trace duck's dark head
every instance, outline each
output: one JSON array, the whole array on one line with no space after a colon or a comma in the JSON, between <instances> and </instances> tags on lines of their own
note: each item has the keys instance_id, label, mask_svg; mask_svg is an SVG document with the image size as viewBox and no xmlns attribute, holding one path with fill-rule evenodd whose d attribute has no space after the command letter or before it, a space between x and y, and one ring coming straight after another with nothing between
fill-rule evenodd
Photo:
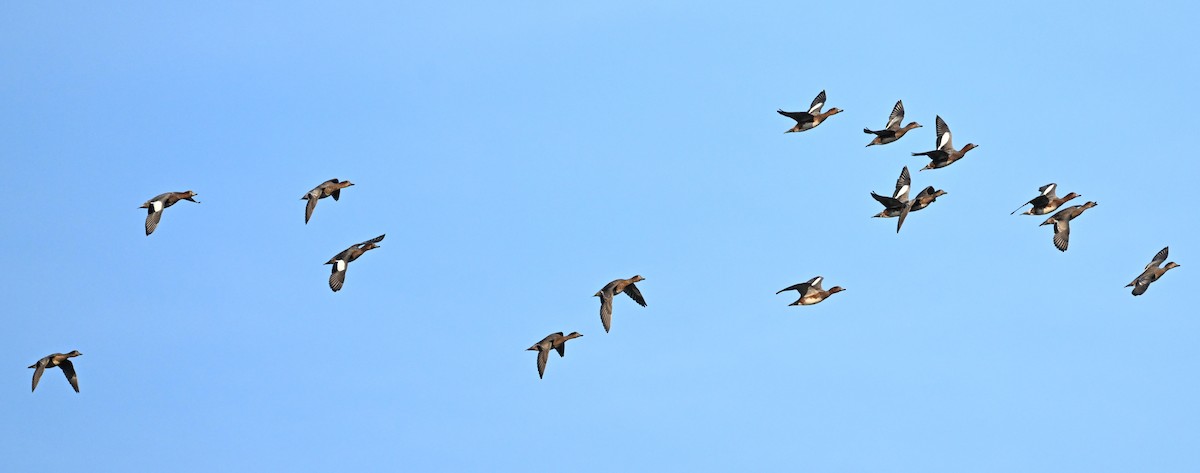
<instances>
[{"instance_id":1,"label":"duck's dark head","mask_svg":"<svg viewBox=\"0 0 1200 473\"><path fill-rule=\"evenodd\" d=\"M839 286L835 286L831 288L828 291L829 294L833 294L847 290L844 288Z\"/></svg>"},{"instance_id":2,"label":"duck's dark head","mask_svg":"<svg viewBox=\"0 0 1200 473\"><path fill-rule=\"evenodd\" d=\"M826 111L826 116L831 116L843 112L843 110L835 107L831 108L827 113Z\"/></svg>"},{"instance_id":3,"label":"duck's dark head","mask_svg":"<svg viewBox=\"0 0 1200 473\"><path fill-rule=\"evenodd\" d=\"M75 357L80 356L83 354L77 350L72 350L72 351L66 354L66 356L71 357Z\"/></svg>"},{"instance_id":4,"label":"duck's dark head","mask_svg":"<svg viewBox=\"0 0 1200 473\"><path fill-rule=\"evenodd\" d=\"M197 194L191 190L186 190L183 194L182 198L193 202L199 203L198 201L194 200L194 197L198 195Z\"/></svg>"},{"instance_id":5,"label":"duck's dark head","mask_svg":"<svg viewBox=\"0 0 1200 473\"><path fill-rule=\"evenodd\" d=\"M582 337L583 335L577 332L571 332L570 334L564 337L564 341L576 338Z\"/></svg>"},{"instance_id":6,"label":"duck's dark head","mask_svg":"<svg viewBox=\"0 0 1200 473\"><path fill-rule=\"evenodd\" d=\"M630 280L630 282L636 283L645 280L645 278L639 275L634 275Z\"/></svg>"},{"instance_id":7,"label":"duck's dark head","mask_svg":"<svg viewBox=\"0 0 1200 473\"><path fill-rule=\"evenodd\" d=\"M1181 266L1180 265L1174 262L1169 262L1164 266L1164 271L1167 270L1177 267Z\"/></svg>"},{"instance_id":8,"label":"duck's dark head","mask_svg":"<svg viewBox=\"0 0 1200 473\"><path fill-rule=\"evenodd\" d=\"M1089 201L1082 205L1083 209L1089 209L1098 205L1095 201Z\"/></svg>"},{"instance_id":9,"label":"duck's dark head","mask_svg":"<svg viewBox=\"0 0 1200 473\"><path fill-rule=\"evenodd\" d=\"M905 129L911 130L912 129L919 128L923 127L919 123L914 121L909 123L905 126Z\"/></svg>"},{"instance_id":10,"label":"duck's dark head","mask_svg":"<svg viewBox=\"0 0 1200 473\"><path fill-rule=\"evenodd\" d=\"M343 188L355 185L353 183L347 180L348 181L343 181L338 185Z\"/></svg>"},{"instance_id":11,"label":"duck's dark head","mask_svg":"<svg viewBox=\"0 0 1200 473\"><path fill-rule=\"evenodd\" d=\"M1064 196L1062 199L1064 202L1078 197L1082 196L1074 192L1071 192Z\"/></svg>"},{"instance_id":12,"label":"duck's dark head","mask_svg":"<svg viewBox=\"0 0 1200 473\"><path fill-rule=\"evenodd\" d=\"M979 146L973 143L969 143L963 147L960 151L960 154L965 154L969 151L973 149L978 147Z\"/></svg>"}]
</instances>

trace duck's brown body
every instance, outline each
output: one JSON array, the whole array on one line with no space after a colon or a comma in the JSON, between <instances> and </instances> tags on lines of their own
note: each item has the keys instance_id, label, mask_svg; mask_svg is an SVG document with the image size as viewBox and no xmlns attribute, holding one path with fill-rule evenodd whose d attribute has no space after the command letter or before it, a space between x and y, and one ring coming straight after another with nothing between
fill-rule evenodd
<instances>
[{"instance_id":1,"label":"duck's brown body","mask_svg":"<svg viewBox=\"0 0 1200 473\"><path fill-rule=\"evenodd\" d=\"M1063 204L1071 200L1081 196L1072 192L1059 199L1055 193L1057 185L1053 182L1039 188L1040 195L1029 201L1024 205L1032 205L1031 209L1027 210L1023 215L1044 215L1059 209ZM1020 208L1009 214L1015 214Z\"/></svg>"},{"instance_id":2,"label":"duck's brown body","mask_svg":"<svg viewBox=\"0 0 1200 473\"><path fill-rule=\"evenodd\" d=\"M874 139L865 146L881 145L891 143L900 139L910 130L922 127L918 122L911 122L903 127L899 125L903 121L904 115L904 109L902 101L898 101L895 105L884 128L876 132L864 127L864 133L876 135Z\"/></svg>"},{"instance_id":3,"label":"duck's brown body","mask_svg":"<svg viewBox=\"0 0 1200 473\"><path fill-rule=\"evenodd\" d=\"M552 350L557 351L561 358L565 355L565 343L569 340L583 336L576 331L564 336L563 332L557 332L549 335L526 350L531 351L538 351L537 363L539 378L543 377L549 354Z\"/></svg>"},{"instance_id":4,"label":"duck's brown body","mask_svg":"<svg viewBox=\"0 0 1200 473\"><path fill-rule=\"evenodd\" d=\"M1169 270L1181 266L1174 262L1168 262L1164 267L1159 267L1167 259L1168 255L1169 247L1165 247L1158 252L1142 273L1125 287L1134 287L1131 293L1135 296L1139 296L1143 294L1147 291L1150 284L1157 281Z\"/></svg>"},{"instance_id":5,"label":"duck's brown body","mask_svg":"<svg viewBox=\"0 0 1200 473\"><path fill-rule=\"evenodd\" d=\"M145 223L145 232L147 236L153 233L160 221L163 210L172 206L180 200L186 200L199 203L193 199L197 194L190 190L182 192L169 192L158 195L142 204L139 208L146 208L148 213Z\"/></svg>"},{"instance_id":6,"label":"duck's brown body","mask_svg":"<svg viewBox=\"0 0 1200 473\"><path fill-rule=\"evenodd\" d=\"M60 353L55 353L42 358L34 364L27 367L35 370L32 380L32 387L31 392L36 390L40 379L47 368L59 367L67 378L76 393L80 392L77 376L70 358L82 355L78 350L74 350L69 353L64 354Z\"/></svg>"},{"instance_id":7,"label":"duck's brown body","mask_svg":"<svg viewBox=\"0 0 1200 473\"><path fill-rule=\"evenodd\" d=\"M801 132L814 128L822 123L825 119L843 111L835 107L825 112L821 112L826 100L826 94L823 89L813 101L808 112L786 112L781 109L776 111L781 115L791 118L796 121L796 125L784 133Z\"/></svg>"},{"instance_id":8,"label":"duck's brown body","mask_svg":"<svg viewBox=\"0 0 1200 473\"><path fill-rule=\"evenodd\" d=\"M355 185L349 181L340 181L335 178L324 182L308 192L300 199L307 200L305 219L305 224L309 222L318 200L328 197L332 197L336 202L340 197L340 190Z\"/></svg>"},{"instance_id":9,"label":"duck's brown body","mask_svg":"<svg viewBox=\"0 0 1200 473\"><path fill-rule=\"evenodd\" d=\"M346 270L349 263L354 261L368 251L380 247L376 244L384 239L385 234L367 241L353 245L335 256L325 263L332 265L332 273L329 279L329 284L332 291L336 292L340 290L344 283Z\"/></svg>"},{"instance_id":10,"label":"duck's brown body","mask_svg":"<svg viewBox=\"0 0 1200 473\"><path fill-rule=\"evenodd\" d=\"M1054 235L1053 242L1056 248L1064 252L1068 249L1070 233L1070 229L1069 222L1079 216L1085 211L1097 205L1096 202L1089 201L1082 205L1071 206L1060 210L1038 226L1054 224Z\"/></svg>"},{"instance_id":11,"label":"duck's brown body","mask_svg":"<svg viewBox=\"0 0 1200 473\"><path fill-rule=\"evenodd\" d=\"M606 333L610 331L613 299L616 294L624 293L640 305L646 307L647 303L635 283L646 279L638 275L628 279L617 279L607 284L599 291L594 294L595 297L600 297L601 301L600 316Z\"/></svg>"},{"instance_id":12,"label":"duck's brown body","mask_svg":"<svg viewBox=\"0 0 1200 473\"><path fill-rule=\"evenodd\" d=\"M931 151L916 153L912 153L913 156L925 156L931 159L930 163L920 170L922 171L929 169L936 169L946 167L963 158L967 152L977 147L974 143L969 143L960 150L954 148L952 141L952 135L947 125L941 117L937 116L935 121L936 125L937 149Z\"/></svg>"},{"instance_id":13,"label":"duck's brown body","mask_svg":"<svg viewBox=\"0 0 1200 473\"><path fill-rule=\"evenodd\" d=\"M834 286L828 291L821 289L821 284L823 280L823 276L817 276L804 283L799 283L780 290L776 294L791 290L796 290L800 295L799 299L788 306L805 305L811 305L819 303L826 299L833 294L846 290L839 286Z\"/></svg>"}]
</instances>

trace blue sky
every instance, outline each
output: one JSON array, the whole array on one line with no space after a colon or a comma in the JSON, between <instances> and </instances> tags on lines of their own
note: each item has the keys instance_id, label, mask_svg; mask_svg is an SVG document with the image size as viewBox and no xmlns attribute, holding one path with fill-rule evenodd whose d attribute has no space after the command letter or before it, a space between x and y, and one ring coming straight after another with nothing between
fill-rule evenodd
<instances>
[{"instance_id":1,"label":"blue sky","mask_svg":"<svg viewBox=\"0 0 1200 473\"><path fill-rule=\"evenodd\" d=\"M1118 4L1030 2L763 2L750 5L683 2L215 2L191 5L157 2L7 2L0 10L0 170L7 179L2 245L14 258L0 277L7 303L0 339L0 471L510 471L551 467L582 471L719 471L778 468L800 471L1196 471L1199 322L1185 302L1194 294L1198 221L1191 214L1197 74L1192 3ZM1071 249L1060 254L1039 218L1007 215L1049 181L1100 204L1072 223ZM902 165L911 166L915 189L931 184L950 193L908 220L899 236L868 192L889 193ZM610 280L638 274L648 308L617 298L612 333L604 334L593 293ZM958 144L981 145L950 168L917 173L934 141L933 116L942 115ZM30 395L28 365L46 354L79 349L80 395L52 371ZM793 307L776 290L819 274L848 290L815 307ZM325 261L342 249L384 232L382 246L351 265L343 291L329 292ZM821 89L842 113L808 133L783 134L793 123L774 110L803 110ZM864 148L898 98L921 127L893 145ZM1123 287L1166 244L1181 266L1136 299ZM584 333L539 381L530 344L555 331ZM143 236L141 203L158 193L189 189L200 195L167 210L154 236ZM357 182L336 202L323 199L305 227L301 194L333 177Z\"/></svg>"}]
</instances>

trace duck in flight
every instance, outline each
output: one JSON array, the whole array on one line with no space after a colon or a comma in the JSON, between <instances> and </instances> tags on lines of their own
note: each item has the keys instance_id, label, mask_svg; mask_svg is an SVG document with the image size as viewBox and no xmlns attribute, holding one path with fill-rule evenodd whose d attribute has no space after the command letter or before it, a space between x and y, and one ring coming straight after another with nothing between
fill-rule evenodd
<instances>
[{"instance_id":1,"label":"duck in flight","mask_svg":"<svg viewBox=\"0 0 1200 473\"><path fill-rule=\"evenodd\" d=\"M539 380L543 377L545 368L548 360L550 351L557 351L561 358L565 356L565 343L569 340L583 336L576 331L564 336L563 332L558 332L550 334L534 345L527 349L527 351L538 351L537 362Z\"/></svg>"},{"instance_id":2,"label":"duck in flight","mask_svg":"<svg viewBox=\"0 0 1200 473\"><path fill-rule=\"evenodd\" d=\"M1126 287L1134 287L1131 293L1135 296L1139 296L1145 293L1150 284L1157 281L1169 270L1181 266L1174 262L1168 262L1165 266L1160 267L1168 257L1168 253L1169 247L1165 247L1156 254L1150 263L1146 265L1145 270Z\"/></svg>"},{"instance_id":3,"label":"duck in flight","mask_svg":"<svg viewBox=\"0 0 1200 473\"><path fill-rule=\"evenodd\" d=\"M305 224L309 222L318 200L327 197L332 197L336 202L340 197L340 190L355 185L349 181L340 181L335 178L322 183L304 195L301 199L307 201L305 217Z\"/></svg>"},{"instance_id":4,"label":"duck in flight","mask_svg":"<svg viewBox=\"0 0 1200 473\"><path fill-rule=\"evenodd\" d=\"M823 280L823 276L817 276L804 283L799 283L780 290L776 294L791 290L795 290L800 294L800 298L788 306L803 305L813 305L821 302L833 294L846 290L839 286L834 286L830 290L826 291L821 288L821 284Z\"/></svg>"},{"instance_id":5,"label":"duck in flight","mask_svg":"<svg viewBox=\"0 0 1200 473\"><path fill-rule=\"evenodd\" d=\"M31 392L36 390L40 379L47 368L52 368L56 367L60 368L76 392L80 392L77 376L72 362L70 358L82 355L78 350L74 350L69 353L64 354L60 353L55 353L42 358L28 368L35 369L32 380L32 387Z\"/></svg>"},{"instance_id":6,"label":"duck in flight","mask_svg":"<svg viewBox=\"0 0 1200 473\"><path fill-rule=\"evenodd\" d=\"M1054 233L1053 242L1056 248L1063 252L1067 251L1069 242L1070 231L1069 222L1079 216L1085 211L1097 205L1096 202L1089 201L1082 205L1071 206L1058 211L1039 226L1054 224Z\"/></svg>"},{"instance_id":7,"label":"duck in flight","mask_svg":"<svg viewBox=\"0 0 1200 473\"><path fill-rule=\"evenodd\" d=\"M335 292L340 290L345 280L345 274L349 263L354 261L360 257L366 252L380 246L376 244L384 239L385 234L367 241L353 245L331 258L326 264L332 265L332 273L329 279L329 286Z\"/></svg>"},{"instance_id":8,"label":"duck in flight","mask_svg":"<svg viewBox=\"0 0 1200 473\"><path fill-rule=\"evenodd\" d=\"M967 152L977 147L974 143L969 143L960 150L956 150L952 143L952 135L948 127L944 121L940 116L936 116L935 124L936 128L937 149L930 151L918 153L912 153L913 156L925 156L931 159L931 162L920 170L943 168L963 158Z\"/></svg>"},{"instance_id":9,"label":"duck in flight","mask_svg":"<svg viewBox=\"0 0 1200 473\"><path fill-rule=\"evenodd\" d=\"M611 323L613 299L616 294L624 293L644 308L647 304L640 291L635 283L646 279L639 275L636 275L631 278L614 280L607 284L599 291L594 294L594 297L601 297L600 317L606 333L610 331Z\"/></svg>"},{"instance_id":10,"label":"duck in flight","mask_svg":"<svg viewBox=\"0 0 1200 473\"><path fill-rule=\"evenodd\" d=\"M1081 196L1073 192L1070 193L1061 198L1057 197L1055 191L1058 186L1054 183L1050 183L1039 188L1040 195L1032 199L1017 209L1013 211L1010 215L1014 214L1026 205L1032 205L1032 208L1022 213L1022 215L1043 215L1055 211L1064 203Z\"/></svg>"},{"instance_id":11,"label":"duck in flight","mask_svg":"<svg viewBox=\"0 0 1200 473\"><path fill-rule=\"evenodd\" d=\"M907 132L913 129L922 127L918 122L910 122L902 128L900 125L904 118L904 109L902 101L897 101L884 128L876 132L864 127L864 133L870 134L874 134L875 138L865 146L881 145L891 143L896 141L903 137Z\"/></svg>"},{"instance_id":12,"label":"duck in flight","mask_svg":"<svg viewBox=\"0 0 1200 473\"><path fill-rule=\"evenodd\" d=\"M835 107L825 112L821 112L826 100L826 93L823 89L813 101L807 112L786 112L781 109L776 111L781 115L791 118L796 121L796 125L784 133L801 132L814 128L824 122L824 120L831 116L842 112L842 110Z\"/></svg>"},{"instance_id":13,"label":"duck in flight","mask_svg":"<svg viewBox=\"0 0 1200 473\"><path fill-rule=\"evenodd\" d=\"M160 221L163 210L172 206L180 200L186 200L199 203L193 199L197 194L190 190L182 192L169 192L158 195L142 204L139 208L145 208L149 211L145 221L145 232L147 236L153 233Z\"/></svg>"}]
</instances>

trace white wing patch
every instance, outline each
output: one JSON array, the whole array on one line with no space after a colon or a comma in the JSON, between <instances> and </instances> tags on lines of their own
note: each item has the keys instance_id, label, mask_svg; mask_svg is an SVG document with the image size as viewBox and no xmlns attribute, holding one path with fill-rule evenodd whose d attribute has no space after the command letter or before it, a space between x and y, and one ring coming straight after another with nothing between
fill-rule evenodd
<instances>
[{"instance_id":1,"label":"white wing patch","mask_svg":"<svg viewBox=\"0 0 1200 473\"><path fill-rule=\"evenodd\" d=\"M908 185L904 185L899 189L897 191L893 197L897 199L899 199L901 195L906 195L909 191L909 187Z\"/></svg>"},{"instance_id":2,"label":"white wing patch","mask_svg":"<svg viewBox=\"0 0 1200 473\"><path fill-rule=\"evenodd\" d=\"M155 212L159 212L162 211L163 207L163 202L161 201L155 201L153 202L152 203L152 207Z\"/></svg>"},{"instance_id":3,"label":"white wing patch","mask_svg":"<svg viewBox=\"0 0 1200 473\"><path fill-rule=\"evenodd\" d=\"M1045 191L1042 192L1042 195L1048 195L1054 192L1056 188L1056 184L1051 184L1046 187Z\"/></svg>"},{"instance_id":4,"label":"white wing patch","mask_svg":"<svg viewBox=\"0 0 1200 473\"><path fill-rule=\"evenodd\" d=\"M337 269L337 271L345 271L347 266L345 261L343 260L336 260L335 265Z\"/></svg>"},{"instance_id":5,"label":"white wing patch","mask_svg":"<svg viewBox=\"0 0 1200 473\"><path fill-rule=\"evenodd\" d=\"M951 143L951 134L948 129L941 137L938 143L938 149L944 148L947 144Z\"/></svg>"}]
</instances>

